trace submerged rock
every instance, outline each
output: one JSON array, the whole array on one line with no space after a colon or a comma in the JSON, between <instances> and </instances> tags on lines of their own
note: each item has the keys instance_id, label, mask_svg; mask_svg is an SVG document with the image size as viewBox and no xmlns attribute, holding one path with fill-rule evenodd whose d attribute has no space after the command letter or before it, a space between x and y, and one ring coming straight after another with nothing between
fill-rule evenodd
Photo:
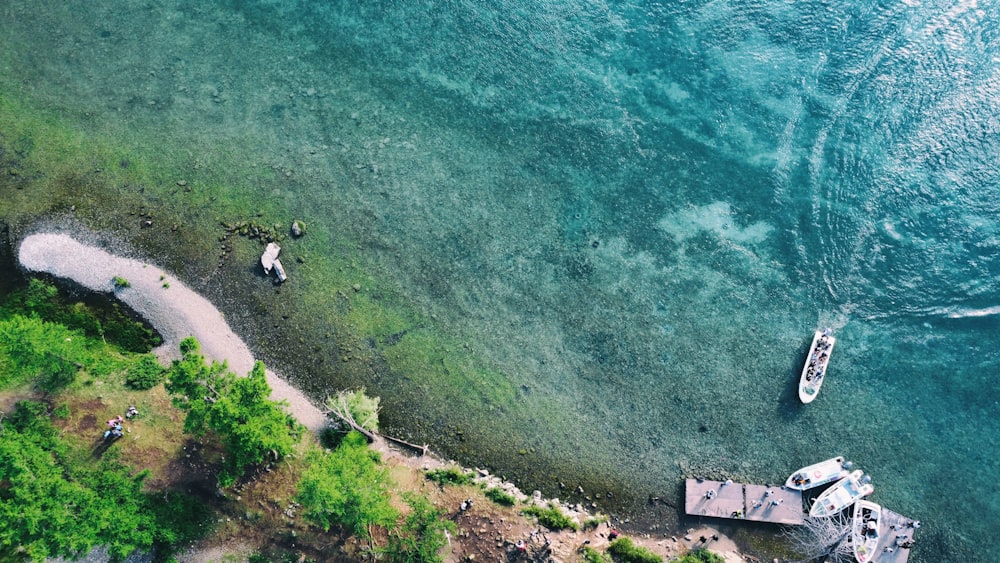
<instances>
[{"instance_id":1,"label":"submerged rock","mask_svg":"<svg viewBox=\"0 0 1000 563\"><path fill-rule=\"evenodd\" d=\"M293 237L297 238L302 237L305 233L305 224L298 220L294 220L291 226L291 233Z\"/></svg>"}]
</instances>

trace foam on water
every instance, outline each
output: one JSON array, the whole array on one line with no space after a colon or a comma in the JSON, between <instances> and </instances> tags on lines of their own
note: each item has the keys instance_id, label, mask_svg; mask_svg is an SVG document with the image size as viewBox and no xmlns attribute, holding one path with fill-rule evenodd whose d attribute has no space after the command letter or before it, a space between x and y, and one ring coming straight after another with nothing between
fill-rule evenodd
<instances>
[{"instance_id":1,"label":"foam on water","mask_svg":"<svg viewBox=\"0 0 1000 563\"><path fill-rule=\"evenodd\" d=\"M781 481L793 469L838 453L850 457L875 478L877 502L927 522L912 561L973 560L998 549L991 525L1000 520L1000 492L969 483L992 483L1000 474L996 336L1000 246L1000 45L995 3L721 1L623 4L578 0L539 3L246 1L205 4L174 0L149 7L13 0L0 8L4 81L98 132L132 140L177 139L209 161L218 147L291 174L240 184L351 237L442 326L477 343L477 351L513 385L532 389L522 401L558 410L503 423L531 438L539 466L581 465L655 496L669 496L681 476L718 470L751 481ZM821 398L804 409L794 399L794 382L814 327L833 326L840 339ZM522 444L491 444L488 462L502 468Z\"/></svg>"}]
</instances>

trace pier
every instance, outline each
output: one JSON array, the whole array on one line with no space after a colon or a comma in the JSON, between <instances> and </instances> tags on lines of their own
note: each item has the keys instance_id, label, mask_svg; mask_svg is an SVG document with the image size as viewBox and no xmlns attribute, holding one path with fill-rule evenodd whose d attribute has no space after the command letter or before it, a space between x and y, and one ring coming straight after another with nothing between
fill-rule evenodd
<instances>
[{"instance_id":1,"label":"pier","mask_svg":"<svg viewBox=\"0 0 1000 563\"><path fill-rule=\"evenodd\" d=\"M781 486L758 485L700 479L687 479L685 490L685 511L688 515L772 523L786 525L801 525L808 514L802 492ZM877 554L873 559L875 563L906 563L910 550L900 547L899 543L914 539L914 520L882 507Z\"/></svg>"}]
</instances>

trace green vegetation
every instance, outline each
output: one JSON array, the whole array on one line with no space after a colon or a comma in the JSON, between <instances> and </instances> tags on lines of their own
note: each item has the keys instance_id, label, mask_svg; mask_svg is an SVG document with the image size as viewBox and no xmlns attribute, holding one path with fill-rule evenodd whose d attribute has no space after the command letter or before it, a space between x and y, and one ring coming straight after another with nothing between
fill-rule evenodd
<instances>
[{"instance_id":1,"label":"green vegetation","mask_svg":"<svg viewBox=\"0 0 1000 563\"><path fill-rule=\"evenodd\" d=\"M540 524L553 531L557 531L565 529L579 530L579 525L574 521L563 513L559 508L550 503L547 508L543 508L536 505L530 506L522 510L523 514L535 516Z\"/></svg>"},{"instance_id":2,"label":"green vegetation","mask_svg":"<svg viewBox=\"0 0 1000 563\"><path fill-rule=\"evenodd\" d=\"M117 290L131 287L131 283L126 279L120 276L115 276L113 279L113 284L115 289Z\"/></svg>"},{"instance_id":3,"label":"green vegetation","mask_svg":"<svg viewBox=\"0 0 1000 563\"><path fill-rule=\"evenodd\" d=\"M510 507L516 505L516 498L499 487L492 487L484 490L484 495L489 499L497 504Z\"/></svg>"},{"instance_id":4,"label":"green vegetation","mask_svg":"<svg viewBox=\"0 0 1000 563\"><path fill-rule=\"evenodd\" d=\"M163 381L166 371L160 365L155 357L148 355L142 355L128 368L125 381L125 385L136 390L147 390L154 387Z\"/></svg>"},{"instance_id":5,"label":"green vegetation","mask_svg":"<svg viewBox=\"0 0 1000 563\"><path fill-rule=\"evenodd\" d=\"M725 559L721 556L712 552L711 552L704 548L699 548L687 554L678 561L678 563L725 563Z\"/></svg>"},{"instance_id":6,"label":"green vegetation","mask_svg":"<svg viewBox=\"0 0 1000 563\"><path fill-rule=\"evenodd\" d=\"M306 458L307 466L299 483L296 500L300 503L308 520L327 531L333 526L340 526L358 537L371 540L371 526L390 528L399 515L390 502L388 470L381 465L379 455L369 448L365 437L357 432L350 432L335 450L328 452L313 449Z\"/></svg>"},{"instance_id":7,"label":"green vegetation","mask_svg":"<svg viewBox=\"0 0 1000 563\"><path fill-rule=\"evenodd\" d=\"M218 436L226 451L225 460L218 476L220 486L232 486L248 467L269 461L277 461L292 452L299 438L301 427L293 418L283 412L278 403L268 399L272 391L266 381L264 366L258 361L247 377L239 377L229 371L227 365L214 362L208 365L195 338L189 336L180 343L182 359L174 361L168 373L167 390L175 396L174 405L187 411L184 428L186 432L201 435L209 428Z\"/></svg>"},{"instance_id":8,"label":"green vegetation","mask_svg":"<svg viewBox=\"0 0 1000 563\"><path fill-rule=\"evenodd\" d=\"M589 546L584 546L582 550L583 560L587 563L614 563L611 557L605 553L599 551Z\"/></svg>"},{"instance_id":9,"label":"green vegetation","mask_svg":"<svg viewBox=\"0 0 1000 563\"><path fill-rule=\"evenodd\" d=\"M583 523L581 527L585 530L591 529L595 529L603 523L607 522L608 518L605 516L594 516L586 519Z\"/></svg>"},{"instance_id":10,"label":"green vegetation","mask_svg":"<svg viewBox=\"0 0 1000 563\"><path fill-rule=\"evenodd\" d=\"M113 451L108 451L98 463L88 463L90 452L74 450L51 424L47 406L41 402L21 401L4 423L3 439L0 443L0 544L20 557L40 562L51 556L73 556L85 553L97 545L106 545L112 558L121 559L136 549L147 550L156 544L166 546L181 538L188 540L198 538L205 529L204 512L187 505L181 506L155 495L145 495L141 489L148 472L133 473L129 467L117 461Z\"/></svg>"},{"instance_id":11,"label":"green vegetation","mask_svg":"<svg viewBox=\"0 0 1000 563\"><path fill-rule=\"evenodd\" d=\"M401 526L391 534L386 552L388 561L403 563L435 563L443 560L437 553L447 544L446 531L452 533L458 531L455 523L445 518L445 511L434 507L426 498L412 494L404 494L404 498L410 509Z\"/></svg>"},{"instance_id":12,"label":"green vegetation","mask_svg":"<svg viewBox=\"0 0 1000 563\"><path fill-rule=\"evenodd\" d=\"M326 405L330 410L342 418L350 421L369 432L377 432L379 419L379 397L370 397L365 394L365 390L363 387L357 391L341 391L334 397L327 398Z\"/></svg>"},{"instance_id":13,"label":"green vegetation","mask_svg":"<svg viewBox=\"0 0 1000 563\"><path fill-rule=\"evenodd\" d=\"M618 563L660 563L663 561L662 557L643 547L635 545L629 537L620 537L609 544L607 551Z\"/></svg>"},{"instance_id":14,"label":"green vegetation","mask_svg":"<svg viewBox=\"0 0 1000 563\"><path fill-rule=\"evenodd\" d=\"M472 482L472 473L464 471L460 468L456 467L449 467L446 468L430 470L425 473L426 479L436 483L440 486L451 485L466 485Z\"/></svg>"},{"instance_id":15,"label":"green vegetation","mask_svg":"<svg viewBox=\"0 0 1000 563\"><path fill-rule=\"evenodd\" d=\"M3 307L7 314L38 318L53 323L63 325L67 328L80 331L87 336L100 339L116 345L126 351L140 353L147 352L162 343L161 339L150 329L121 310L119 305L96 300L91 304L70 300L60 294L56 286L38 279L32 278L26 287L11 294Z\"/></svg>"}]
</instances>

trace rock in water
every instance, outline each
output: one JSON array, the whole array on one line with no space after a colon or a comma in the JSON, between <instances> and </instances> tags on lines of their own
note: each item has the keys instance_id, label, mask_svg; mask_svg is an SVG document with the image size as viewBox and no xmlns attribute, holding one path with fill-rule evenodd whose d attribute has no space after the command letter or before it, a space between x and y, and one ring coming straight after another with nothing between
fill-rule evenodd
<instances>
[{"instance_id":1,"label":"rock in water","mask_svg":"<svg viewBox=\"0 0 1000 563\"><path fill-rule=\"evenodd\" d=\"M298 238L304 235L305 227L304 223L300 222L299 220L295 220L292 224L291 229L291 233L293 237Z\"/></svg>"}]
</instances>

